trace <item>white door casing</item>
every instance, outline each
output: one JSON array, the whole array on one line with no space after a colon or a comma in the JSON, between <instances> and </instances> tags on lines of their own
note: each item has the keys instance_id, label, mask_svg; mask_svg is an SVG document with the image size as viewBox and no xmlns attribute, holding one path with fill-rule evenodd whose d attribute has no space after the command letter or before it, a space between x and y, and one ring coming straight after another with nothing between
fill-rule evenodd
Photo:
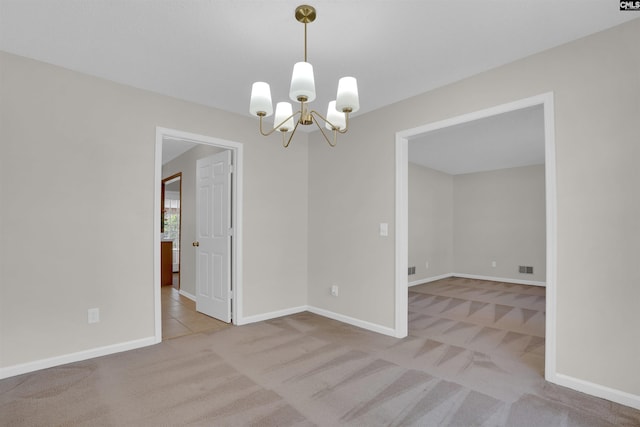
<instances>
[{"instance_id":1,"label":"white door casing","mask_svg":"<svg viewBox=\"0 0 640 427\"><path fill-rule=\"evenodd\" d=\"M197 161L196 182L196 238L194 242L194 248L196 252L196 310L210 316L228 323L231 322L231 205L231 150L226 150L211 156Z\"/></svg>"}]
</instances>

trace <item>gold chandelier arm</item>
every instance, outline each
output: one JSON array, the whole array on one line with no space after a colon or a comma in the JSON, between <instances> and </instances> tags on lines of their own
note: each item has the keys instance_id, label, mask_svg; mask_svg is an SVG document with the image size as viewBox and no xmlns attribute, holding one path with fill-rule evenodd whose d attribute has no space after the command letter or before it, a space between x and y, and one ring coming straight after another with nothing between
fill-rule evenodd
<instances>
[{"instance_id":1,"label":"gold chandelier arm","mask_svg":"<svg viewBox=\"0 0 640 427\"><path fill-rule=\"evenodd\" d=\"M269 136L279 129L285 122L299 114L301 114L301 111L298 111L293 113L293 114L286 118L280 123L276 126L270 131L268 132L264 132L263 129L263 115L259 115L259 128L261 135L265 136ZM297 123L296 126L297 128Z\"/></svg>"},{"instance_id":2,"label":"gold chandelier arm","mask_svg":"<svg viewBox=\"0 0 640 427\"><path fill-rule=\"evenodd\" d=\"M300 121L297 121L295 126L289 138L285 144L285 138L286 132L282 132L283 146L284 148L288 148L298 127L298 126L300 123Z\"/></svg>"},{"instance_id":3,"label":"gold chandelier arm","mask_svg":"<svg viewBox=\"0 0 640 427\"><path fill-rule=\"evenodd\" d=\"M313 111L310 114L312 120L316 125L320 131L326 141L331 147L335 147L337 144L337 129L333 129L333 141L332 143L326 135L320 124L319 125L317 118L312 114L314 113L317 115L326 122L328 123L328 121L321 116L317 113L317 112Z\"/></svg>"},{"instance_id":4,"label":"gold chandelier arm","mask_svg":"<svg viewBox=\"0 0 640 427\"><path fill-rule=\"evenodd\" d=\"M349 121L349 113L344 113L345 115L345 128L343 129L336 129L336 127L333 123L328 120L321 114L315 110L311 110L311 114L314 114L324 121L326 123L330 125L334 130L336 132L343 134L347 133L348 129Z\"/></svg>"}]
</instances>

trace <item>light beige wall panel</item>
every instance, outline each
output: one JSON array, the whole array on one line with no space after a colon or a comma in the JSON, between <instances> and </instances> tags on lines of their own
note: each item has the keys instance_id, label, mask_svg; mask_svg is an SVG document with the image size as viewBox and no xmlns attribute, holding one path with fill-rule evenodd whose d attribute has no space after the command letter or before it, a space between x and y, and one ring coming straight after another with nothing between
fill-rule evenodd
<instances>
[{"instance_id":1,"label":"light beige wall panel","mask_svg":"<svg viewBox=\"0 0 640 427\"><path fill-rule=\"evenodd\" d=\"M386 239L376 237L377 223L386 219L393 225L394 205L394 154L395 132L551 91L554 91L557 176L558 277L557 282L557 370L561 374L640 396L640 381L635 373L640 359L639 311L640 293L640 226L640 178L636 161L640 158L640 121L640 52L636 42L640 37L640 18L626 24L527 58L353 119L352 129L333 151L326 148L319 135L311 135L309 142L309 300L312 304L347 315L393 327L394 311L394 244L393 233ZM336 299L328 296L328 285L335 280L349 289ZM360 87L363 104L367 93L376 89ZM397 78L402 78L402 64L398 64Z\"/></svg>"},{"instance_id":2,"label":"light beige wall panel","mask_svg":"<svg viewBox=\"0 0 640 427\"><path fill-rule=\"evenodd\" d=\"M454 251L453 242L453 185L454 181L451 175L418 165L413 163L409 163L408 176L408 239L409 243L408 256L409 266L416 266L416 274L408 277L409 282L415 282L430 278L448 274L453 272ZM430 268L425 267L428 261Z\"/></svg>"},{"instance_id":3,"label":"light beige wall panel","mask_svg":"<svg viewBox=\"0 0 640 427\"><path fill-rule=\"evenodd\" d=\"M159 209L154 205L154 170L156 125L238 142L245 143L244 206L244 316L252 316L306 304L307 222L307 160L306 135L300 135L292 148L283 151L278 140L268 140L258 135L255 120L132 88L5 53L0 53L0 125L2 132L0 163L1 199L3 203L0 250L0 368L154 336L153 267L154 217ZM100 307L101 323L87 325L87 308Z\"/></svg>"},{"instance_id":4,"label":"light beige wall panel","mask_svg":"<svg viewBox=\"0 0 640 427\"><path fill-rule=\"evenodd\" d=\"M370 130L359 124L360 120L356 120L350 131L340 137L337 148L331 148L317 135L310 136L309 147L309 305L387 327L393 327L393 308L394 288L388 284L393 283L394 273L393 268L389 268L394 259L393 198L389 199L394 190L393 174L394 164L393 132L389 130L384 131L392 143L382 145L370 137ZM379 223L389 223L389 237L379 236ZM330 295L330 287L334 284L338 285L340 294L337 298Z\"/></svg>"},{"instance_id":5,"label":"light beige wall panel","mask_svg":"<svg viewBox=\"0 0 640 427\"><path fill-rule=\"evenodd\" d=\"M182 172L181 215L181 224L180 245L181 249L180 258L180 290L196 296L196 282L195 249L192 244L196 239L196 167L198 159L204 158L224 150L221 148L201 144L192 148L178 157L163 165L162 172L163 179Z\"/></svg>"},{"instance_id":6,"label":"light beige wall panel","mask_svg":"<svg viewBox=\"0 0 640 427\"><path fill-rule=\"evenodd\" d=\"M453 179L454 185L454 219L453 223L454 265L455 273L512 279L545 282L546 275L545 173L544 165L538 165L485 172L456 175ZM521 265L534 267L534 274L520 274L517 268ZM495 260L496 266L491 266Z\"/></svg>"}]
</instances>

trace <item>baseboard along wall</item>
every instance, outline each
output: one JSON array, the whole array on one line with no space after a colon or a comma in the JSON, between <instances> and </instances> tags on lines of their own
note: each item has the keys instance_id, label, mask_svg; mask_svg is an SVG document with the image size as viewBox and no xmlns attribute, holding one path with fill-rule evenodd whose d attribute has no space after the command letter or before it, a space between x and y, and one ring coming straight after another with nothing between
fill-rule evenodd
<instances>
[{"instance_id":1,"label":"baseboard along wall","mask_svg":"<svg viewBox=\"0 0 640 427\"><path fill-rule=\"evenodd\" d=\"M441 275L425 278L407 283L409 287L415 286L451 277L456 277L480 280L519 284L546 287L546 283L537 281L525 280L509 278L505 278L488 276L476 275L461 273L450 273Z\"/></svg>"}]
</instances>

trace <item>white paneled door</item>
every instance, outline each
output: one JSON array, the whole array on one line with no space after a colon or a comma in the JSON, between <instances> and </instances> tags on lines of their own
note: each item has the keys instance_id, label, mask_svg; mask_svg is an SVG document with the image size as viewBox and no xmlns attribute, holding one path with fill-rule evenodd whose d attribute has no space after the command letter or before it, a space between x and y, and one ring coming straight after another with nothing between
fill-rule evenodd
<instances>
[{"instance_id":1,"label":"white paneled door","mask_svg":"<svg viewBox=\"0 0 640 427\"><path fill-rule=\"evenodd\" d=\"M196 253L196 310L210 316L228 323L231 322L231 238L232 234L231 213L231 150L227 150L197 161L196 186L196 239L193 243Z\"/></svg>"}]
</instances>

